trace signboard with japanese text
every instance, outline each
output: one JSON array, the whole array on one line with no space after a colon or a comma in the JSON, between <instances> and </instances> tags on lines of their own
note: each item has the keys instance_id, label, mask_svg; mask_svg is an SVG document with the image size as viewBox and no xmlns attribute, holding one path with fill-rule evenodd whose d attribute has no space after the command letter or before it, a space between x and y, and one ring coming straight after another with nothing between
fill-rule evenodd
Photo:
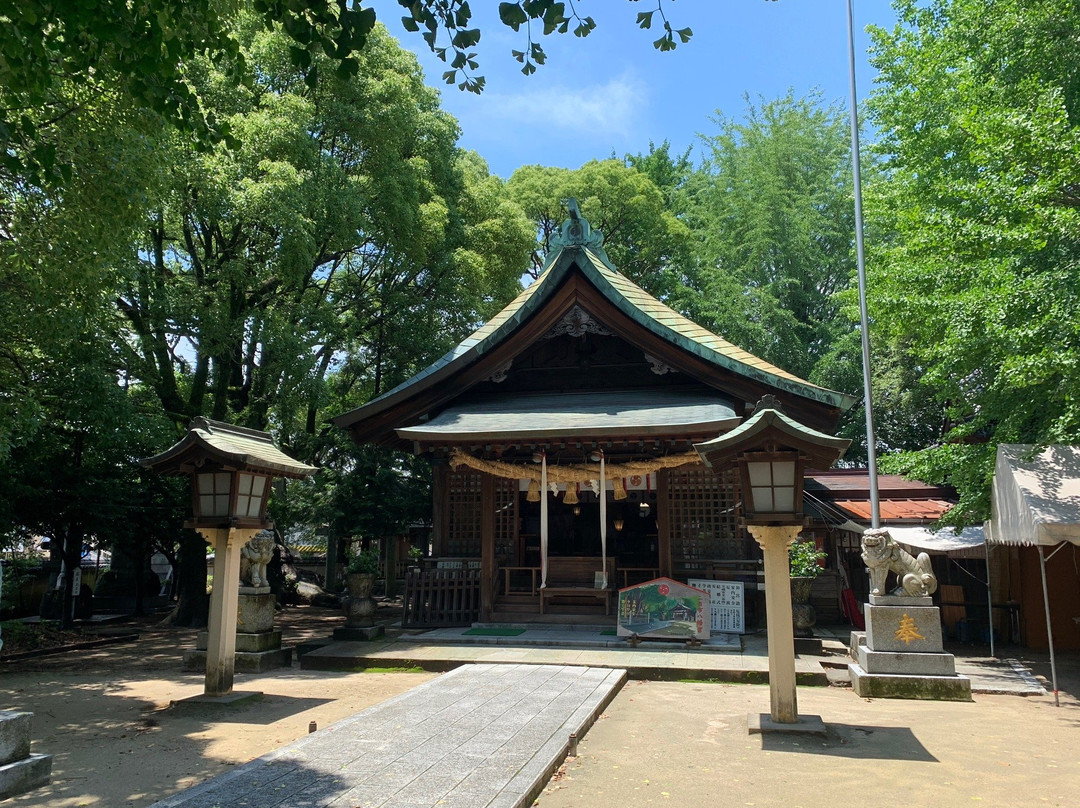
<instances>
[{"instance_id":1,"label":"signboard with japanese text","mask_svg":"<svg viewBox=\"0 0 1080 808\"><path fill-rule=\"evenodd\" d=\"M617 635L624 637L637 636L641 638L686 639L708 639L710 635L710 610L708 593L667 578L660 578L619 590Z\"/></svg>"},{"instance_id":2,"label":"signboard with japanese text","mask_svg":"<svg viewBox=\"0 0 1080 808\"><path fill-rule=\"evenodd\" d=\"M744 585L741 581L720 581L697 579L689 579L688 583L693 587L708 592L710 596L711 620L711 629L713 633L745 633L745 618Z\"/></svg>"}]
</instances>

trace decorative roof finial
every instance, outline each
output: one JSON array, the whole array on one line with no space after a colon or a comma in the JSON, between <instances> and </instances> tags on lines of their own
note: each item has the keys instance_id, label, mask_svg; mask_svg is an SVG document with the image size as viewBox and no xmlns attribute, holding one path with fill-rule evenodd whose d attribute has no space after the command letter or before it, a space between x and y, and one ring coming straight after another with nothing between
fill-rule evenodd
<instances>
[{"instance_id":1,"label":"decorative roof finial","mask_svg":"<svg viewBox=\"0 0 1080 808\"><path fill-rule=\"evenodd\" d=\"M584 246L595 250L602 251L603 237L600 233L593 232L589 223L581 214L580 208L576 198L571 197L563 201L568 211L568 217L561 226L558 232L550 237L550 250L553 251L566 246Z\"/></svg>"}]
</instances>

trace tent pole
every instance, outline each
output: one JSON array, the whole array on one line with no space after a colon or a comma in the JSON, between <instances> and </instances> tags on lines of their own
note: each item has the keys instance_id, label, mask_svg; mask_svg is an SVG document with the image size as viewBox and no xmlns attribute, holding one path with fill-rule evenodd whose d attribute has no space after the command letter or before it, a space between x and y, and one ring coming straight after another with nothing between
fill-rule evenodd
<instances>
[{"instance_id":1,"label":"tent pole","mask_svg":"<svg viewBox=\"0 0 1080 808\"><path fill-rule=\"evenodd\" d=\"M990 559L990 543L986 540L984 544L986 560L986 578L987 593L989 630L991 657L996 657L995 651L993 610L991 586Z\"/></svg>"},{"instance_id":2,"label":"tent pole","mask_svg":"<svg viewBox=\"0 0 1080 808\"><path fill-rule=\"evenodd\" d=\"M1055 706L1060 706L1059 695L1056 673L1056 666L1051 624L1046 574L1045 567L1046 560L1043 551L1042 544L1038 547L1040 563L1040 569L1042 581L1044 605L1048 638L1052 679L1052 683L1054 694Z\"/></svg>"}]
</instances>

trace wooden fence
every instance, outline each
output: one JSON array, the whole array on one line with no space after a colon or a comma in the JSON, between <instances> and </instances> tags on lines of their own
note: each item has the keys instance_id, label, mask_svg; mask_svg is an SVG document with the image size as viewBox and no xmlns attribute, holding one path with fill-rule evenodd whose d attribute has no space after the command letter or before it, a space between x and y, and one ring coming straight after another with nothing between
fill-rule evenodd
<instances>
[{"instance_id":1,"label":"wooden fence","mask_svg":"<svg viewBox=\"0 0 1080 808\"><path fill-rule=\"evenodd\" d=\"M444 569L410 570L405 576L404 605L402 624L404 628L454 626L463 626L471 624L479 619L481 569Z\"/></svg>"}]
</instances>

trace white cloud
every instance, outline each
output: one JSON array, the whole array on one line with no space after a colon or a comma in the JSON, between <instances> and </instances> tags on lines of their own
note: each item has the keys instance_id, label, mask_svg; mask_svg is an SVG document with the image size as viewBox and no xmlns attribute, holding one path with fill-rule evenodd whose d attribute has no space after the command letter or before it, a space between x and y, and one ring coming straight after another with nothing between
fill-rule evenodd
<instances>
[{"instance_id":1,"label":"white cloud","mask_svg":"<svg viewBox=\"0 0 1080 808\"><path fill-rule=\"evenodd\" d=\"M484 94L484 105L473 110L477 114L468 124L483 126L487 131L485 139L499 136L490 127L514 130L540 126L553 133L564 134L572 132L577 139L610 145L613 140L625 138L637 128L647 103L647 87L633 76L625 75L599 85L549 85L510 94L493 92Z\"/></svg>"}]
</instances>

